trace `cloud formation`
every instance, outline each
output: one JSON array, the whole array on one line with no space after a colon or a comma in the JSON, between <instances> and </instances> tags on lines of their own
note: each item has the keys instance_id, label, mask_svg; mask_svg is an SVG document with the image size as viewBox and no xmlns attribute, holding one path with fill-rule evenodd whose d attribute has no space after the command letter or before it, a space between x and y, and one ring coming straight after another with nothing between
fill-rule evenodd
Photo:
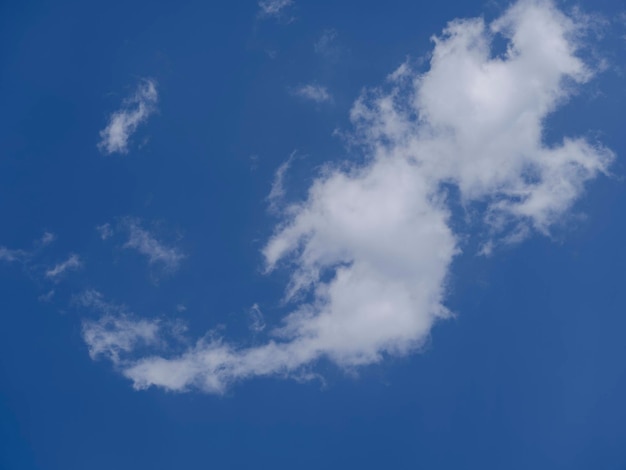
<instances>
[{"instance_id":1,"label":"cloud formation","mask_svg":"<svg viewBox=\"0 0 626 470\"><path fill-rule=\"evenodd\" d=\"M274 177L269 194L268 193L267 200L269 205L269 209L271 212L278 213L282 207L284 203L286 192L284 185L286 174L289 170L293 161L297 154L297 151L293 151L287 160L280 165L276 171Z\"/></svg>"},{"instance_id":2,"label":"cloud formation","mask_svg":"<svg viewBox=\"0 0 626 470\"><path fill-rule=\"evenodd\" d=\"M110 303L105 300L100 292L93 290L88 290L74 297L73 304L80 307L90 308L99 312L103 315L97 320L83 320L82 331L83 338L88 347L89 354L92 359L107 358L115 364L119 363L123 354L131 352L139 346L144 345L148 346L157 344L161 341L159 337L160 322L156 320L135 319L132 315L127 312L124 306Z\"/></svg>"},{"instance_id":3,"label":"cloud formation","mask_svg":"<svg viewBox=\"0 0 626 470\"><path fill-rule=\"evenodd\" d=\"M96 227L96 229L99 233L100 237L103 241L109 239L114 233L114 231L110 223L106 223Z\"/></svg>"},{"instance_id":4,"label":"cloud formation","mask_svg":"<svg viewBox=\"0 0 626 470\"><path fill-rule=\"evenodd\" d=\"M120 362L120 354L135 350L139 344L151 345L158 342L158 323L142 319L135 320L122 316L104 316L96 321L84 321L82 331L84 340L88 346L89 354L92 359L104 357L116 364Z\"/></svg>"},{"instance_id":5,"label":"cloud formation","mask_svg":"<svg viewBox=\"0 0 626 470\"><path fill-rule=\"evenodd\" d=\"M610 150L580 137L564 137L558 142L547 144L544 140L546 118L593 76L593 70L580 56L586 20L562 14L550 1L521 0L490 24L479 18L451 21L434 43L429 69L421 74L405 64L390 76L385 87L365 92L350 111L356 140L364 151L363 163L348 162L328 166L310 187L307 198L284 209L282 221L263 250L267 273L282 267L292 270L284 298L294 306L278 328L271 329L266 344L243 347L211 335L179 354L132 355L118 366L138 390L153 386L174 391L194 389L220 394L231 384L254 376L297 375L323 357L346 369L379 362L387 355L404 355L421 347L435 322L450 315L444 303L451 262L460 251L463 234L458 232L450 187L456 188L465 213L486 228L485 252L502 243L518 242L534 231L545 234L564 217L583 191L585 183L606 171L614 156ZM509 45L502 56L493 53L493 40L500 35Z\"/></svg>"},{"instance_id":6,"label":"cloud formation","mask_svg":"<svg viewBox=\"0 0 626 470\"><path fill-rule=\"evenodd\" d=\"M334 29L328 29L323 31L319 38L313 43L314 52L320 56L332 62L337 61L341 55L341 47L337 43L338 32Z\"/></svg>"},{"instance_id":7,"label":"cloud formation","mask_svg":"<svg viewBox=\"0 0 626 470\"><path fill-rule=\"evenodd\" d=\"M285 9L293 4L293 0L260 0L258 4L262 16L271 17L275 17L281 15L285 10Z\"/></svg>"},{"instance_id":8,"label":"cloud formation","mask_svg":"<svg viewBox=\"0 0 626 470\"><path fill-rule=\"evenodd\" d=\"M47 292L38 296L38 300L41 302L51 302L54 297L56 293L54 289L52 289Z\"/></svg>"},{"instance_id":9,"label":"cloud formation","mask_svg":"<svg viewBox=\"0 0 626 470\"><path fill-rule=\"evenodd\" d=\"M251 331L255 333L259 333L265 329L266 325L263 314L258 304L255 302L249 310L249 327Z\"/></svg>"},{"instance_id":10,"label":"cloud formation","mask_svg":"<svg viewBox=\"0 0 626 470\"><path fill-rule=\"evenodd\" d=\"M41 250L54 242L57 237L55 233L45 231L41 238L33 242L34 247L29 250L19 249L11 249L4 246L0 246L0 261L9 262L19 262L28 265L32 260Z\"/></svg>"},{"instance_id":11,"label":"cloud formation","mask_svg":"<svg viewBox=\"0 0 626 470\"><path fill-rule=\"evenodd\" d=\"M28 253L22 250L16 249L10 249L4 246L0 246L0 261L10 262L21 261L28 256Z\"/></svg>"},{"instance_id":12,"label":"cloud formation","mask_svg":"<svg viewBox=\"0 0 626 470\"><path fill-rule=\"evenodd\" d=\"M176 271L185 256L177 247L170 247L157 240L150 232L142 228L138 221L134 220L127 220L128 239L123 247L129 249L134 249L146 257L150 265L160 265L168 271Z\"/></svg>"},{"instance_id":13,"label":"cloud formation","mask_svg":"<svg viewBox=\"0 0 626 470\"><path fill-rule=\"evenodd\" d=\"M294 89L292 92L294 95L314 102L319 104L320 103L328 102L332 101L332 97L328 91L327 88L318 84L306 84Z\"/></svg>"},{"instance_id":14,"label":"cloud formation","mask_svg":"<svg viewBox=\"0 0 626 470\"><path fill-rule=\"evenodd\" d=\"M40 245L42 246L46 246L52 244L57 238L56 234L49 232L45 231L43 235L40 240Z\"/></svg>"},{"instance_id":15,"label":"cloud formation","mask_svg":"<svg viewBox=\"0 0 626 470\"><path fill-rule=\"evenodd\" d=\"M61 278L66 272L79 269L83 266L83 263L79 256L75 254L71 254L66 260L62 262L57 264L53 267L47 270L45 273L46 278L53 280L57 280Z\"/></svg>"},{"instance_id":16,"label":"cloud formation","mask_svg":"<svg viewBox=\"0 0 626 470\"><path fill-rule=\"evenodd\" d=\"M108 155L115 153L120 153L124 154L128 152L129 140L138 127L147 120L149 116L155 112L158 99L158 95L156 83L153 79L145 79L141 81L133 95L124 101L121 108L110 116L107 126L100 133L101 140L98 145L101 152Z\"/></svg>"}]
</instances>

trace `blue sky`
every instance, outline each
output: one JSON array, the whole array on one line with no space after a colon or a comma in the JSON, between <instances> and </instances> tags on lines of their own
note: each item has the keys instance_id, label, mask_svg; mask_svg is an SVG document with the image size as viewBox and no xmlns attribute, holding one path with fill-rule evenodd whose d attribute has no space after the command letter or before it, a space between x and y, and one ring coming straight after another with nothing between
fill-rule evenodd
<instances>
[{"instance_id":1,"label":"blue sky","mask_svg":"<svg viewBox=\"0 0 626 470\"><path fill-rule=\"evenodd\" d=\"M144 469L349 468L622 469L626 464L625 257L623 110L626 104L626 8L618 1L358 2L267 0L259 2L24 2L0 5L0 300L0 469Z\"/></svg>"}]
</instances>

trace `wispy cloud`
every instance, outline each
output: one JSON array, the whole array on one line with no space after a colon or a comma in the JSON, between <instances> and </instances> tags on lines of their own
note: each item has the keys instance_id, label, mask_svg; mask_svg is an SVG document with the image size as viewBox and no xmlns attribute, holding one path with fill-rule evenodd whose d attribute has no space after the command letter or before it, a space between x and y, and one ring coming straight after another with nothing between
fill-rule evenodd
<instances>
[{"instance_id":1,"label":"wispy cloud","mask_svg":"<svg viewBox=\"0 0 626 470\"><path fill-rule=\"evenodd\" d=\"M121 153L123 154L128 152L129 139L139 126L147 120L149 116L155 112L158 100L158 96L156 82L151 79L145 79L141 81L133 95L124 101L121 108L110 116L108 124L100 133L101 140L97 146L104 154Z\"/></svg>"},{"instance_id":2,"label":"wispy cloud","mask_svg":"<svg viewBox=\"0 0 626 470\"><path fill-rule=\"evenodd\" d=\"M320 56L330 61L335 61L339 59L342 51L337 42L338 32L334 29L328 29L323 31L319 38L314 43L314 52Z\"/></svg>"},{"instance_id":3,"label":"wispy cloud","mask_svg":"<svg viewBox=\"0 0 626 470\"><path fill-rule=\"evenodd\" d=\"M41 239L40 238L40 243L42 246L46 246L52 244L57 238L56 234L55 234L51 232L44 232L44 233Z\"/></svg>"},{"instance_id":4,"label":"wispy cloud","mask_svg":"<svg viewBox=\"0 0 626 470\"><path fill-rule=\"evenodd\" d=\"M424 345L435 322L450 315L445 304L450 267L466 236L455 222L447 190L454 185L465 207L474 208L469 215L489 232L486 244L515 243L534 232L546 233L567 214L590 180L606 171L614 156L609 149L580 137L563 137L560 143L547 145L542 139L546 117L592 76L594 69L577 55L586 25L584 19L567 17L548 1L522 1L516 3L489 26L480 18L453 21L435 40L428 71L420 73L405 66L401 73L392 74L383 88L366 91L352 108L351 117L355 127L354 140L364 152L363 164L347 163L327 168L312 184L305 199L290 206L263 251L268 273L284 264L291 275L286 297L293 307L279 327L270 331L268 342L244 347L215 336L205 337L180 354L136 355L120 369L138 390L153 386L175 391L194 389L221 394L233 383L256 376L298 376L322 357L347 370L381 361L387 355L404 355ZM510 43L504 57L494 57L491 43L498 34Z\"/></svg>"},{"instance_id":5,"label":"wispy cloud","mask_svg":"<svg viewBox=\"0 0 626 470\"><path fill-rule=\"evenodd\" d=\"M57 264L53 267L49 269L45 272L45 276L49 279L53 280L57 280L63 276L67 271L78 270L83 266L83 263L79 256L75 254L71 254L66 260L62 262Z\"/></svg>"},{"instance_id":6,"label":"wispy cloud","mask_svg":"<svg viewBox=\"0 0 626 470\"><path fill-rule=\"evenodd\" d=\"M39 301L42 302L51 302L55 294L55 290L53 289L50 290L44 294L41 294L38 298Z\"/></svg>"},{"instance_id":7,"label":"wispy cloud","mask_svg":"<svg viewBox=\"0 0 626 470\"><path fill-rule=\"evenodd\" d=\"M68 271L80 268L82 263L78 255L72 254L65 261L61 262L50 268L43 267L40 261L40 256L45 249L49 247L57 238L56 234L47 231L39 238L34 240L32 244L32 248L27 250L19 249L10 249L0 245L0 262L17 263L25 272L30 277L34 279L41 279L42 275L46 280L57 282L62 278L64 273ZM51 302L56 294L55 289L50 289L37 297L40 302Z\"/></svg>"},{"instance_id":8,"label":"wispy cloud","mask_svg":"<svg viewBox=\"0 0 626 470\"><path fill-rule=\"evenodd\" d=\"M123 316L117 317L105 316L97 320L87 320L83 322L82 332L84 340L88 347L90 358L95 359L102 357L108 358L115 364L120 363L120 355L134 350L141 344L150 345L158 343L159 339L159 322L142 319L134 319Z\"/></svg>"},{"instance_id":9,"label":"wispy cloud","mask_svg":"<svg viewBox=\"0 0 626 470\"><path fill-rule=\"evenodd\" d=\"M89 289L77 294L73 295L71 302L73 306L85 308L93 310L101 314L108 315L119 315L126 314L127 310L126 306L112 303L105 300L104 296L98 291L94 289Z\"/></svg>"},{"instance_id":10,"label":"wispy cloud","mask_svg":"<svg viewBox=\"0 0 626 470\"><path fill-rule=\"evenodd\" d=\"M292 0L260 0L258 4L260 11L261 16L271 17L275 17L279 16L283 14L287 8L294 4Z\"/></svg>"},{"instance_id":11,"label":"wispy cloud","mask_svg":"<svg viewBox=\"0 0 626 470\"><path fill-rule=\"evenodd\" d=\"M175 271L179 266L185 255L177 247L167 246L155 238L153 234L141 227L140 223L135 220L128 220L127 225L129 237L123 248L134 249L147 258L150 264L159 264L169 271Z\"/></svg>"},{"instance_id":12,"label":"wispy cloud","mask_svg":"<svg viewBox=\"0 0 626 470\"><path fill-rule=\"evenodd\" d=\"M255 302L249 310L249 327L251 331L255 333L259 333L264 330L266 326L263 314L258 304Z\"/></svg>"},{"instance_id":13,"label":"wispy cloud","mask_svg":"<svg viewBox=\"0 0 626 470\"><path fill-rule=\"evenodd\" d=\"M300 86L292 90L292 94L301 98L312 101L319 104L332 101L332 97L328 91L326 87L314 83Z\"/></svg>"},{"instance_id":14,"label":"wispy cloud","mask_svg":"<svg viewBox=\"0 0 626 470\"><path fill-rule=\"evenodd\" d=\"M127 366L132 363L130 354L141 348L152 350L157 350L165 345L167 340L179 341L186 328L181 322L164 321L160 319L146 319L138 318L124 304L117 304L109 301L98 291L92 289L73 296L72 303L75 307L88 309L100 315L97 319L85 319L82 323L82 334L92 359L106 358L119 366Z\"/></svg>"},{"instance_id":15,"label":"wispy cloud","mask_svg":"<svg viewBox=\"0 0 626 470\"><path fill-rule=\"evenodd\" d=\"M114 231L110 223L106 223L95 227L98 232L102 240L106 240L110 238L114 233Z\"/></svg>"},{"instance_id":16,"label":"wispy cloud","mask_svg":"<svg viewBox=\"0 0 626 470\"><path fill-rule=\"evenodd\" d=\"M102 240L107 240L115 236L125 236L126 240L122 246L125 249L131 249L136 251L147 258L149 264L161 267L166 271L171 272L177 270L185 255L178 247L165 244L147 229L142 226L142 221L138 219L129 217L118 219L115 223L105 223L96 227L96 229Z\"/></svg>"},{"instance_id":17,"label":"wispy cloud","mask_svg":"<svg viewBox=\"0 0 626 470\"><path fill-rule=\"evenodd\" d=\"M53 243L57 237L55 233L45 231L41 238L33 242L33 248L28 250L22 249L11 249L4 246L0 246L0 261L9 262L18 262L28 265L31 261L39 253L41 249Z\"/></svg>"},{"instance_id":18,"label":"wispy cloud","mask_svg":"<svg viewBox=\"0 0 626 470\"><path fill-rule=\"evenodd\" d=\"M272 212L278 213L284 202L286 191L285 192L284 182L286 175L298 151L293 151L290 155L288 159L279 166L275 173L274 179L272 183L270 191L267 198L269 205L269 210Z\"/></svg>"},{"instance_id":19,"label":"wispy cloud","mask_svg":"<svg viewBox=\"0 0 626 470\"><path fill-rule=\"evenodd\" d=\"M0 246L0 261L10 262L21 261L25 259L28 255L27 251L16 249L10 249L4 246Z\"/></svg>"}]
</instances>

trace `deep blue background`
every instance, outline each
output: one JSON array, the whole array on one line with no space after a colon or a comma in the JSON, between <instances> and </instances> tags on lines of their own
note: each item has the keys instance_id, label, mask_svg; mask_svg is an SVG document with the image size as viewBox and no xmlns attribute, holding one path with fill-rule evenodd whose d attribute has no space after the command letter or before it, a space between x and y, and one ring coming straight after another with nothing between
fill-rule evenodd
<instances>
[{"instance_id":1,"label":"deep blue background","mask_svg":"<svg viewBox=\"0 0 626 470\"><path fill-rule=\"evenodd\" d=\"M262 276L260 250L276 222L267 212L265 199L276 167L296 148L303 157L296 160L288 181L291 198L303 194L320 163L341 158L347 152L332 130L348 128L348 110L363 87L379 85L407 56L420 57L430 50L429 38L456 16L497 16L505 3L446 1L335 2L299 0L291 11L296 21L258 20L256 2L1 2L0 15L0 245L26 249L48 229L60 237L28 270L16 264L0 264L0 467L8 469L152 469L339 468L626 469L626 288L624 155L623 112L626 108L624 23L617 20L625 5L617 1L582 2L583 7L602 13L609 21L596 49L609 60L609 68L549 121L547 139L565 134L596 135L619 155L612 178L597 179L575 211L586 214L550 239L537 237L485 260L467 252L454 264L448 303L458 317L437 325L424 352L361 370L356 379L322 363L326 385L263 378L236 385L225 397L135 390L105 362L91 362L79 332L82 313L70 306L71 295L89 287L145 316L182 316L196 335L223 323L230 337L246 333L246 308L259 301L271 325L283 314L279 302L285 274ZM126 216L139 217L179 242L188 257L177 274L154 280L141 258L100 240L94 226ZM128 155L104 157L97 151L98 132L141 77L154 77L160 88L159 111L133 140L148 142ZM52 287L41 278L44 267L62 260L71 251L85 258L85 269L61 283L51 304L36 300ZM332 104L311 105L290 95L289 88L314 81L327 86L335 98ZM337 57L316 56L312 44L330 27L337 31ZM174 311L181 302L189 309L182 314Z\"/></svg>"}]
</instances>

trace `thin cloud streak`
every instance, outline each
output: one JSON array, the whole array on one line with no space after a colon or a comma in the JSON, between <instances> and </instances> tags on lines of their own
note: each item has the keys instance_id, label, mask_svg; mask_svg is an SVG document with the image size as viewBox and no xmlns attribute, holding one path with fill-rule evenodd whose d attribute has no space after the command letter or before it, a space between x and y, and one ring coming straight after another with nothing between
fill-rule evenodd
<instances>
[{"instance_id":1,"label":"thin cloud streak","mask_svg":"<svg viewBox=\"0 0 626 470\"><path fill-rule=\"evenodd\" d=\"M12 262L21 261L28 256L28 253L22 250L16 249L10 249L4 246L0 246L0 261L8 262Z\"/></svg>"},{"instance_id":2,"label":"thin cloud streak","mask_svg":"<svg viewBox=\"0 0 626 470\"><path fill-rule=\"evenodd\" d=\"M297 151L293 151L287 160L282 163L275 172L274 179L272 183L270 191L267 197L270 212L279 213L283 206L286 194L285 185L285 181L286 175L290 168L297 154Z\"/></svg>"},{"instance_id":3,"label":"thin cloud streak","mask_svg":"<svg viewBox=\"0 0 626 470\"><path fill-rule=\"evenodd\" d=\"M255 302L249 310L249 327L251 331L255 333L259 333L265 329L266 325L263 314L258 304Z\"/></svg>"},{"instance_id":4,"label":"thin cloud streak","mask_svg":"<svg viewBox=\"0 0 626 470\"><path fill-rule=\"evenodd\" d=\"M71 254L68 259L62 262L57 264L53 267L49 269L45 272L45 276L49 279L53 280L57 280L65 274L66 272L80 269L83 265L83 263L79 256L75 254Z\"/></svg>"}]
</instances>

